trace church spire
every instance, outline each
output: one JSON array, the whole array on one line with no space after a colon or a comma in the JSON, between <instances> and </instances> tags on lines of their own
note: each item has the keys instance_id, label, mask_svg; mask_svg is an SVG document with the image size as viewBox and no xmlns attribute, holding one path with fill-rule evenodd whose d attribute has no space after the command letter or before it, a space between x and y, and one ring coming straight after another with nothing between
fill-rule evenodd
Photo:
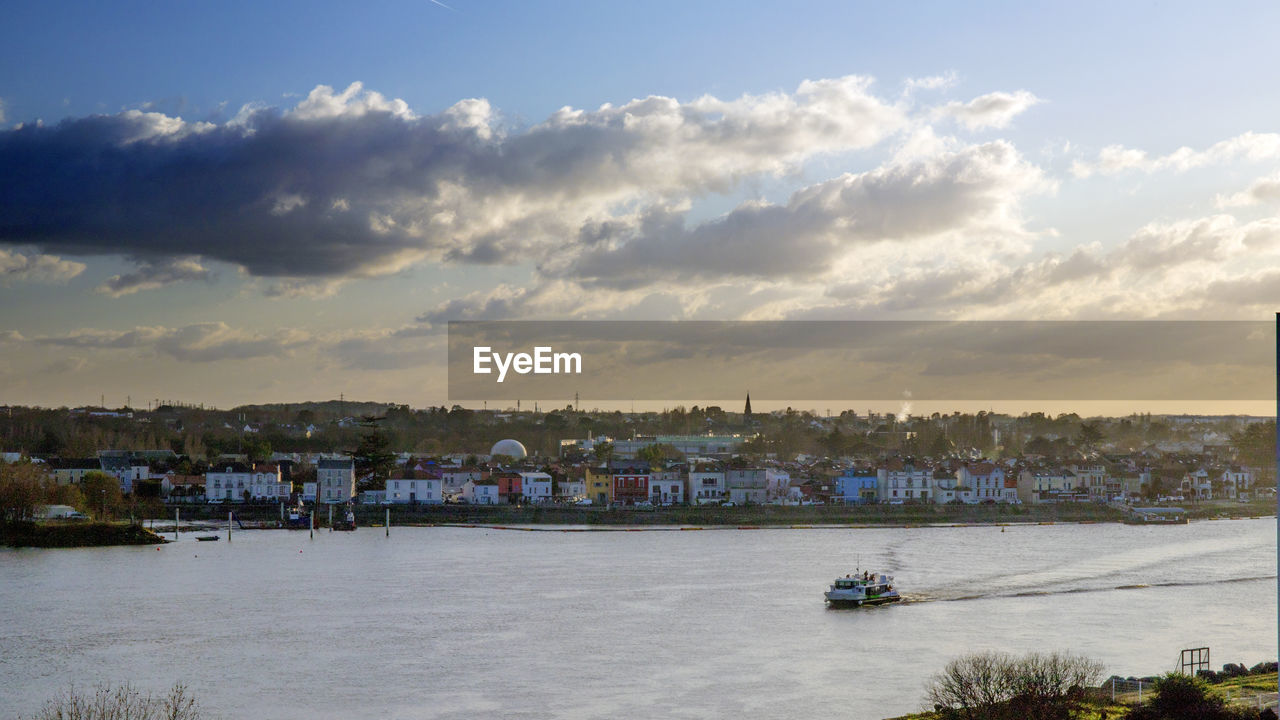
<instances>
[{"instance_id":1,"label":"church spire","mask_svg":"<svg viewBox=\"0 0 1280 720\"><path fill-rule=\"evenodd\" d=\"M749 391L746 396L744 411L744 416L748 419L751 417L752 413L751 403L750 398Z\"/></svg>"}]
</instances>

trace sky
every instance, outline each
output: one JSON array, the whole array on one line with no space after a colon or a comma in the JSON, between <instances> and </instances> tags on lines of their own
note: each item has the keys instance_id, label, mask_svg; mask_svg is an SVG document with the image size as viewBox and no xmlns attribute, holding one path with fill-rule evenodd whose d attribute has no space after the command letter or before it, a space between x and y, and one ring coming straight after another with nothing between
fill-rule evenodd
<instances>
[{"instance_id":1,"label":"sky","mask_svg":"<svg viewBox=\"0 0 1280 720\"><path fill-rule=\"evenodd\" d=\"M49 406L177 400L222 406L345 397L426 405L447 403L444 331L449 320L831 320L1270 319L1280 299L1280 100L1274 89L1280 7L1267 3L1077 3L1052 9L1001 3L511 3L476 0L349 2L31 3L6 9L0 44L0 402Z\"/></svg>"}]
</instances>

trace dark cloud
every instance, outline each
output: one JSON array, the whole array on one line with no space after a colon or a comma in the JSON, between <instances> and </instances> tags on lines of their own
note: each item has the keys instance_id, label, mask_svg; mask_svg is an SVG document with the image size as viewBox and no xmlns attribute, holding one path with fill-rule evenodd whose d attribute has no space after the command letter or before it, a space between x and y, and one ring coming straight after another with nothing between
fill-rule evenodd
<instances>
[{"instance_id":1,"label":"dark cloud","mask_svg":"<svg viewBox=\"0 0 1280 720\"><path fill-rule=\"evenodd\" d=\"M200 275L174 271L177 261L221 260L242 267L251 275L285 278L338 278L391 273L427 258L472 263L516 262L566 244L589 219L605 216L620 203L725 191L744 176L787 171L811 155L870 146L903 126L901 110L870 95L866 78L808 81L791 95L746 96L729 102L707 97L686 103L656 96L587 112L565 108L527 131L505 135L484 100L465 100L437 115L416 116L400 101L386 99L355 84L340 93L321 85L292 110L249 107L224 124L192 123L158 113L137 111L67 120L54 126L26 125L0 133L0 243L27 244L71 255L120 254L141 260L140 271L111 280L103 291L117 294Z\"/></svg>"},{"instance_id":2,"label":"dark cloud","mask_svg":"<svg viewBox=\"0 0 1280 720\"><path fill-rule=\"evenodd\" d=\"M144 290L153 289L180 282L197 280L210 281L214 275L197 261L189 258L174 258L176 259L140 262L133 272L113 276L97 288L98 292L115 297L131 294Z\"/></svg>"}]
</instances>

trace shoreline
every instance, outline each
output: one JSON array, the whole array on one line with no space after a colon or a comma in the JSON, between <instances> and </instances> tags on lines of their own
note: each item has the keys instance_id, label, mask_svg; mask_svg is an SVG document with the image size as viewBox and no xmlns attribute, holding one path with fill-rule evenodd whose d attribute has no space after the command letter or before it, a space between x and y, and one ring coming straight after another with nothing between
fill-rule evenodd
<instances>
[{"instance_id":1,"label":"shoreline","mask_svg":"<svg viewBox=\"0 0 1280 720\"><path fill-rule=\"evenodd\" d=\"M1126 512L1111 506L1096 504L1029 506L891 506L825 507L821 506L677 507L646 510L532 506L465 506L459 505L355 507L357 525L363 528L383 527L389 509L392 527L454 527L522 530L593 531L751 529L850 529L940 527L1020 527L1040 525L1124 523ZM1206 506L1186 508L1189 521L1276 517L1275 506L1268 502ZM251 505L236 507L237 529L275 529L279 525L278 506ZM208 529L226 527L228 506L195 506L183 509L182 525ZM172 533L173 517L154 518L156 529ZM317 514L316 529L328 529L328 514L323 505Z\"/></svg>"},{"instance_id":2,"label":"shoreline","mask_svg":"<svg viewBox=\"0 0 1280 720\"><path fill-rule=\"evenodd\" d=\"M0 524L0 545L12 548L70 548L159 545L170 542L141 524L122 522L92 522L78 523L56 522L32 522L28 521Z\"/></svg>"}]
</instances>

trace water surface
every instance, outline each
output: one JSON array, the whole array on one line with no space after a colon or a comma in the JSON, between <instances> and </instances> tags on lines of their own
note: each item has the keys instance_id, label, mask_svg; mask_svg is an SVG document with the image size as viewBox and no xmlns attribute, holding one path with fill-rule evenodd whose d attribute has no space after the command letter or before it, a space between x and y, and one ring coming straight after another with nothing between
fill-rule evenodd
<instances>
[{"instance_id":1,"label":"water surface","mask_svg":"<svg viewBox=\"0 0 1280 720\"><path fill-rule=\"evenodd\" d=\"M1199 522L1176 527L1134 527L1112 524L898 529L726 530L659 532L524 532L453 528L363 528L355 533L238 531L232 542L198 543L190 536L160 549L0 550L0 704L6 716L31 712L70 683L127 682L156 691L181 680L192 687L210 714L226 718L378 717L383 718L742 718L885 717L920 709L926 680L950 658L971 650L1070 650L1096 657L1113 673L1145 675L1173 670L1180 648L1211 646L1214 665L1276 658L1276 519ZM889 571L910 601L881 608L826 610L821 591L855 566Z\"/></svg>"}]
</instances>

